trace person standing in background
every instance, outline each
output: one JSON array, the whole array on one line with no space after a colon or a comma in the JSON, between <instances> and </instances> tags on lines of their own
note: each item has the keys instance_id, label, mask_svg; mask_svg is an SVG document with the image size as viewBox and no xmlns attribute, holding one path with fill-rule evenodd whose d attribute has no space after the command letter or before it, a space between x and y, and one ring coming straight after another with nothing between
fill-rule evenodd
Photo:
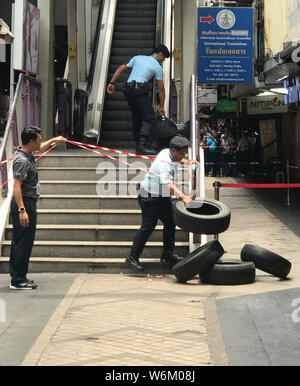
<instances>
[{"instance_id":1,"label":"person standing in background","mask_svg":"<svg viewBox=\"0 0 300 386\"><path fill-rule=\"evenodd\" d=\"M160 103L160 107L158 111L158 116L165 116L165 111L164 107L165 101L165 91L163 79L163 73L162 64L166 58L170 58L170 53L167 47L161 44L154 51L153 55L148 56L140 55L133 57L128 64L121 65L115 72L107 88L107 93L112 94L115 90L115 83L122 72L128 69L132 69L131 73L124 88L124 94L126 98L132 114L133 124L133 133L136 143L136 154L151 155L158 153L148 146L148 141L151 136L153 127L155 122L155 113L152 104L152 102L148 96L149 88L149 81L154 77L157 81Z\"/></svg>"}]
</instances>

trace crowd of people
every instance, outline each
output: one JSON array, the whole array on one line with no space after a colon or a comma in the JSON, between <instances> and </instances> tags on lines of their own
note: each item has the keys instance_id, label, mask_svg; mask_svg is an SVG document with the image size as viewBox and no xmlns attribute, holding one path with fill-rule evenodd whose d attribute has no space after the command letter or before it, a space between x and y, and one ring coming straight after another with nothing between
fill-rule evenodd
<instances>
[{"instance_id":1,"label":"crowd of people","mask_svg":"<svg viewBox=\"0 0 300 386\"><path fill-rule=\"evenodd\" d=\"M238 130L234 130L219 123L216 128L212 128L208 123L201 126L200 143L205 152L206 171L206 175L211 176L226 176L224 177L235 175L242 177L247 176L250 171L249 163L259 161L259 154L257 150L258 140L258 134L254 131L249 130L245 128Z\"/></svg>"}]
</instances>

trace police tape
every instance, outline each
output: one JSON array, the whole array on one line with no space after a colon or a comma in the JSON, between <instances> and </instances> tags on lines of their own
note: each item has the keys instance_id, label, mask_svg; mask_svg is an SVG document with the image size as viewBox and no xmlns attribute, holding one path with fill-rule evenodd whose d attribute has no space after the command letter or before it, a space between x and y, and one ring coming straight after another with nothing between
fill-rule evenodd
<instances>
[{"instance_id":1,"label":"police tape","mask_svg":"<svg viewBox=\"0 0 300 386\"><path fill-rule=\"evenodd\" d=\"M35 163L36 162L47 154L57 146L57 144L53 144L55 145L51 145L51 147L40 156L35 159ZM13 178L12 178L10 179L9 179L3 183L2 184L0 187L1 188L2 188L8 184ZM13 160L13 158L10 159L5 162L7 162Z\"/></svg>"},{"instance_id":2,"label":"police tape","mask_svg":"<svg viewBox=\"0 0 300 386\"><path fill-rule=\"evenodd\" d=\"M140 155L123 151L110 148L103 147L76 141L68 140L66 140L70 143L74 145L79 145L90 148L97 149L114 153L142 159L154 161L156 160L156 158L143 155ZM188 166L188 165L178 162L172 162L164 160L160 160L160 162L164 163L171 164L178 166Z\"/></svg>"},{"instance_id":3,"label":"police tape","mask_svg":"<svg viewBox=\"0 0 300 386\"><path fill-rule=\"evenodd\" d=\"M167 178L158 174L158 173L143 168L139 166L114 157L110 155L103 153L100 152L94 149L90 148L90 145L85 146L83 143L81 143L74 141L68 140L68 142L72 143L79 147L92 152L101 156L103 156L110 159L126 165L135 169L140 170L153 175L159 178L164 180L167 183L177 185L182 189L182 185L173 180ZM165 161L169 164L174 164L182 166L182 164L178 163L173 163ZM190 176L190 171L191 165L188 165L188 166L189 178ZM100 148L98 145L98 147L93 145L93 147ZM123 154L124 152L119 151ZM116 152L118 151L113 151ZM126 153L129 154L131 153Z\"/></svg>"},{"instance_id":4,"label":"police tape","mask_svg":"<svg viewBox=\"0 0 300 386\"><path fill-rule=\"evenodd\" d=\"M0 162L0 166L9 162L13 160L13 158L11 158Z\"/></svg>"}]
</instances>

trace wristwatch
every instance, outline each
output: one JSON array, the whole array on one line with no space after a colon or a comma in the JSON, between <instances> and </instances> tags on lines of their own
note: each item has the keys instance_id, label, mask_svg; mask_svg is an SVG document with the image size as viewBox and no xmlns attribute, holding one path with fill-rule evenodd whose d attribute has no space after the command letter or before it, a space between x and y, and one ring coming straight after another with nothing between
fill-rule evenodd
<instances>
[{"instance_id":1,"label":"wristwatch","mask_svg":"<svg viewBox=\"0 0 300 386\"><path fill-rule=\"evenodd\" d=\"M20 207L19 209L18 207L18 212L21 213L25 212L26 211L25 207Z\"/></svg>"},{"instance_id":2,"label":"wristwatch","mask_svg":"<svg viewBox=\"0 0 300 386\"><path fill-rule=\"evenodd\" d=\"M111 85L115 85L115 82L110 82Z\"/></svg>"}]
</instances>

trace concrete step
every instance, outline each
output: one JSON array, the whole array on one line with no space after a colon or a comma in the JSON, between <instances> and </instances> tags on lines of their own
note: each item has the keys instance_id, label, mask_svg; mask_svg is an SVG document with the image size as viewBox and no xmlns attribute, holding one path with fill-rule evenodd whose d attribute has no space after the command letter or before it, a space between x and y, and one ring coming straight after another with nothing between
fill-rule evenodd
<instances>
[{"instance_id":1,"label":"concrete step","mask_svg":"<svg viewBox=\"0 0 300 386\"><path fill-rule=\"evenodd\" d=\"M101 162L96 168L82 167L39 167L38 171L40 180L53 180L70 181L74 180L89 181L97 181L101 180L106 181L129 181L133 179L143 180L148 168L143 162L136 161L132 164L136 167L122 167L112 166L111 162Z\"/></svg>"},{"instance_id":2,"label":"concrete step","mask_svg":"<svg viewBox=\"0 0 300 386\"><path fill-rule=\"evenodd\" d=\"M118 166L114 166L109 162L101 162L96 168L80 167L39 167L39 179L42 181L70 181L74 180L89 181L124 181L130 181L134 179L136 181L142 181L149 170L147 166L141 161L138 160L127 166L126 165ZM178 178L182 181L188 181L189 172L187 168L178 168Z\"/></svg>"},{"instance_id":3,"label":"concrete step","mask_svg":"<svg viewBox=\"0 0 300 386\"><path fill-rule=\"evenodd\" d=\"M40 257L31 257L29 264L29 273L43 273L54 272L58 273L62 272L66 273L95 273L118 274L141 275L139 276L149 275L149 280L151 280L151 275L172 274L172 266L169 264L161 264L159 259L149 259L141 258L140 261L146 270L142 273L134 273L132 269L126 265L124 258L108 259L95 258L91 259L87 258L67 258L69 259L62 258ZM1 273L9 273L9 257L0 257L0 261Z\"/></svg>"},{"instance_id":4,"label":"concrete step","mask_svg":"<svg viewBox=\"0 0 300 386\"><path fill-rule=\"evenodd\" d=\"M96 224L103 225L134 225L141 224L141 211L136 209L129 210L107 209L93 209L89 210L81 209L37 209L38 217L38 224L80 225L92 225ZM160 221L158 224L161 225Z\"/></svg>"},{"instance_id":5,"label":"concrete step","mask_svg":"<svg viewBox=\"0 0 300 386\"><path fill-rule=\"evenodd\" d=\"M141 158L118 154L106 151L98 150L97 151L115 158L115 160L92 152L87 150L70 150L68 151L52 151L42 158L37 162L38 167L91 167L97 167L99 163L104 162L110 162L112 165L119 166L120 164L119 160L125 161L131 163L138 160L143 162L149 167L152 161L147 159L141 159ZM135 149L127 146L126 151L131 153L135 153ZM155 156L150 157L155 159Z\"/></svg>"},{"instance_id":6,"label":"concrete step","mask_svg":"<svg viewBox=\"0 0 300 386\"><path fill-rule=\"evenodd\" d=\"M137 195L137 184L143 180L140 177L139 181L105 181L75 180L68 181L50 180L41 180L40 182L41 194L58 194L63 195L72 193L72 195Z\"/></svg>"},{"instance_id":7,"label":"concrete step","mask_svg":"<svg viewBox=\"0 0 300 386\"><path fill-rule=\"evenodd\" d=\"M137 185L144 179L139 176L138 175L134 181L119 181L102 179L103 177L97 181L85 180L72 180L68 181L54 180L41 180L40 182L41 194L52 194L66 195L72 193L72 195L98 195L102 196L107 195L107 196L114 195L138 195ZM184 184L186 192L187 192L188 183ZM182 185L182 183L180 182L177 184Z\"/></svg>"},{"instance_id":8,"label":"concrete step","mask_svg":"<svg viewBox=\"0 0 300 386\"><path fill-rule=\"evenodd\" d=\"M41 195L37 205L38 209L87 209L85 210L94 209L139 209L139 207L137 199L137 195L127 196L128 195L120 196L114 195L110 196L84 195L54 195L48 194L50 195Z\"/></svg>"},{"instance_id":9,"label":"concrete step","mask_svg":"<svg viewBox=\"0 0 300 386\"><path fill-rule=\"evenodd\" d=\"M33 247L31 257L50 257L73 258L107 258L111 259L118 258L125 258L130 252L132 241L119 241L115 242L103 241L75 241L36 241ZM161 256L163 248L162 242L147 242L142 254L141 257L148 258L158 258ZM185 256L188 252L188 242L176 242L176 252L180 255ZM2 256L6 257L10 256L11 242L6 240L2 242Z\"/></svg>"},{"instance_id":10,"label":"concrete step","mask_svg":"<svg viewBox=\"0 0 300 386\"><path fill-rule=\"evenodd\" d=\"M67 225L46 224L42 225L37 225L35 240L38 241L133 241L137 231L140 227L140 225L113 225L115 226L107 225ZM148 241L163 241L163 226L157 226ZM184 242L188 241L188 233L184 232L179 228L176 229L176 241L180 241ZM12 225L8 225L6 230L5 239L9 242L12 238Z\"/></svg>"}]
</instances>

